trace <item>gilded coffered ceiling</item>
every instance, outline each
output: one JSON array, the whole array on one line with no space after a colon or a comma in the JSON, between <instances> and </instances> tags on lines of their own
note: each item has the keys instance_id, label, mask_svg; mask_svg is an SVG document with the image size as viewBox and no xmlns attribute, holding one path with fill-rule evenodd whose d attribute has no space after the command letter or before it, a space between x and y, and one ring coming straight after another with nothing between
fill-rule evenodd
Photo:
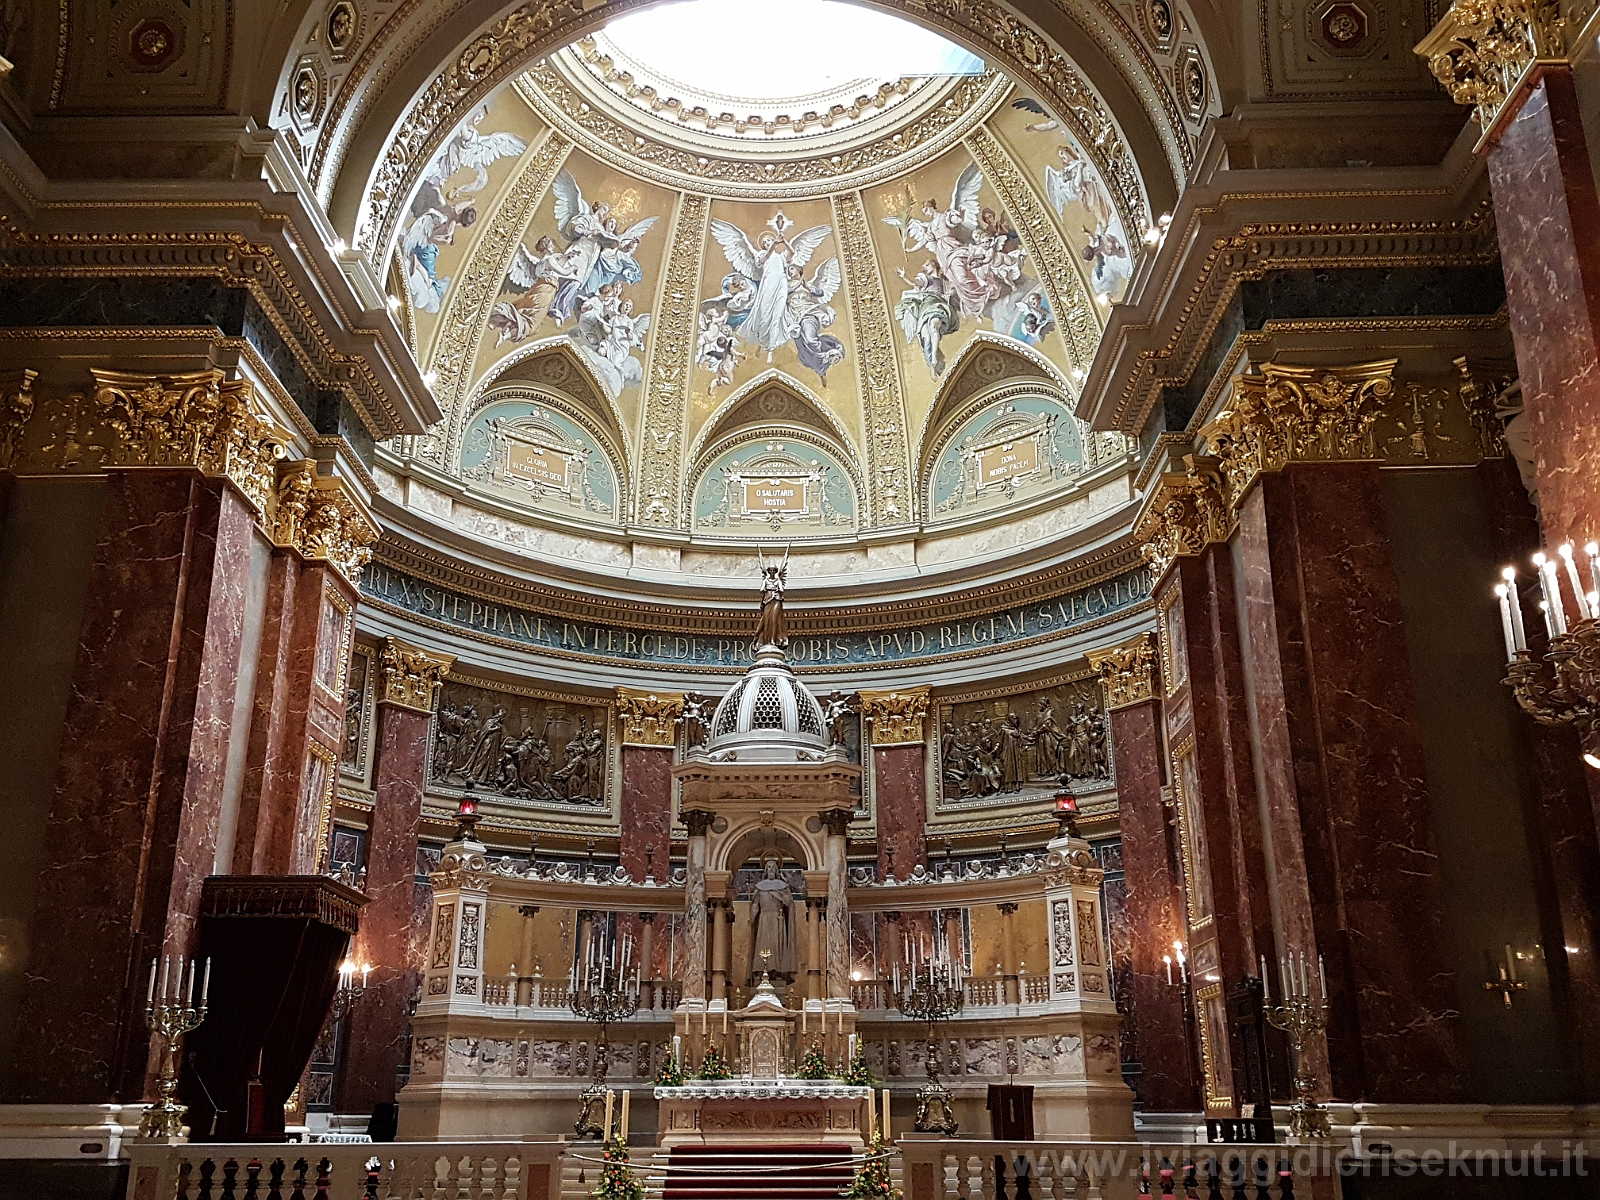
<instances>
[{"instance_id":1,"label":"gilded coffered ceiling","mask_svg":"<svg viewBox=\"0 0 1600 1200\"><path fill-rule=\"evenodd\" d=\"M399 218L386 279L446 420L391 453L392 467L451 481L507 517L601 533L612 528L677 535L709 544L767 538L847 543L880 531L980 524L1093 491L1128 464L1121 437L1091 434L1071 412L1111 308L1125 292L1145 244L1125 215L1125 199L1075 132L1033 91L951 44L947 73L818 74L814 90L741 95L730 90L760 73L684 81L601 32L536 62L470 112L441 142Z\"/></svg>"}]
</instances>

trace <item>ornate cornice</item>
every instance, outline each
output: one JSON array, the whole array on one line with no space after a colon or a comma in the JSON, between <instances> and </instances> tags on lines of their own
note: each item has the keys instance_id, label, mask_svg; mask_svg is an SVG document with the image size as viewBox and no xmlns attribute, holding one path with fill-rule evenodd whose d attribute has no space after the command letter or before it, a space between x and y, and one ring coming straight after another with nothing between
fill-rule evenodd
<instances>
[{"instance_id":1,"label":"ornate cornice","mask_svg":"<svg viewBox=\"0 0 1600 1200\"><path fill-rule=\"evenodd\" d=\"M272 540L279 546L293 549L305 560L326 561L354 586L359 584L361 570L372 558L372 549L382 532L371 511L350 485L337 476L318 476L314 460L302 460L286 465L280 473L271 527Z\"/></svg>"},{"instance_id":2,"label":"ornate cornice","mask_svg":"<svg viewBox=\"0 0 1600 1200\"><path fill-rule=\"evenodd\" d=\"M1111 649L1088 652L1087 658L1098 673L1104 690L1107 709L1115 709L1153 700L1155 696L1155 678L1156 654L1152 636L1147 633L1132 641Z\"/></svg>"},{"instance_id":3,"label":"ornate cornice","mask_svg":"<svg viewBox=\"0 0 1600 1200\"><path fill-rule=\"evenodd\" d=\"M378 702L430 715L436 711L443 679L456 659L452 656L421 650L391 637L384 639L379 654L380 675L379 679Z\"/></svg>"},{"instance_id":4,"label":"ornate cornice","mask_svg":"<svg viewBox=\"0 0 1600 1200\"><path fill-rule=\"evenodd\" d=\"M3 274L20 279L209 278L248 291L294 359L318 389L343 394L377 439L404 433L410 421L393 400L364 355L348 353L337 346L277 250L270 243L254 241L238 232L103 233L41 233L23 229L12 219L2 217L7 245ZM220 219L252 218L262 223L283 223L283 215L252 205L216 205ZM326 289L328 282L319 278L315 282Z\"/></svg>"},{"instance_id":5,"label":"ornate cornice","mask_svg":"<svg viewBox=\"0 0 1600 1200\"><path fill-rule=\"evenodd\" d=\"M923 745L926 740L926 723L931 689L927 687L889 691L865 691L860 692L862 719L871 725L873 747L900 745Z\"/></svg>"},{"instance_id":6,"label":"ornate cornice","mask_svg":"<svg viewBox=\"0 0 1600 1200\"><path fill-rule=\"evenodd\" d=\"M1230 503L1236 507L1260 473L1281 471L1288 463L1375 460L1382 458L1372 429L1386 402L1395 393L1394 372L1399 360L1388 359L1331 369L1270 363L1235 379L1231 406L1199 431L1226 479Z\"/></svg>"},{"instance_id":7,"label":"ornate cornice","mask_svg":"<svg viewBox=\"0 0 1600 1200\"><path fill-rule=\"evenodd\" d=\"M683 711L683 695L679 693L652 693L618 686L616 693L616 705L622 728L622 744L626 746L672 747L676 740L676 724Z\"/></svg>"},{"instance_id":8,"label":"ornate cornice","mask_svg":"<svg viewBox=\"0 0 1600 1200\"><path fill-rule=\"evenodd\" d=\"M1456 0L1429 34L1415 48L1415 53L1427 60L1430 70L1456 103L1473 107L1482 133L1478 146L1482 147L1509 114L1514 99L1539 65L1567 61L1566 28L1558 0Z\"/></svg>"},{"instance_id":9,"label":"ornate cornice","mask_svg":"<svg viewBox=\"0 0 1600 1200\"><path fill-rule=\"evenodd\" d=\"M1198 556L1210 543L1226 541L1233 528L1226 481L1213 460L1191 456L1185 460L1185 471L1165 474L1147 499L1133 533L1158 582L1178 556Z\"/></svg>"}]
</instances>

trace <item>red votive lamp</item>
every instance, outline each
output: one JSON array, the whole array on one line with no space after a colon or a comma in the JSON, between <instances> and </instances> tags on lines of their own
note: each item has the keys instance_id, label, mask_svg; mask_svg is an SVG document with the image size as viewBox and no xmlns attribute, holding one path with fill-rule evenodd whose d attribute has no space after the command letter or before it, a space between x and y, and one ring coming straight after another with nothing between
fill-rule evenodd
<instances>
[{"instance_id":1,"label":"red votive lamp","mask_svg":"<svg viewBox=\"0 0 1600 1200\"><path fill-rule=\"evenodd\" d=\"M1069 792L1060 792L1055 795L1055 814L1059 825L1058 836L1077 837L1076 819L1079 811L1075 796Z\"/></svg>"},{"instance_id":2,"label":"red votive lamp","mask_svg":"<svg viewBox=\"0 0 1600 1200\"><path fill-rule=\"evenodd\" d=\"M475 827L479 820L477 800L469 795L465 795L460 798L456 812L456 840L463 841L473 838Z\"/></svg>"}]
</instances>

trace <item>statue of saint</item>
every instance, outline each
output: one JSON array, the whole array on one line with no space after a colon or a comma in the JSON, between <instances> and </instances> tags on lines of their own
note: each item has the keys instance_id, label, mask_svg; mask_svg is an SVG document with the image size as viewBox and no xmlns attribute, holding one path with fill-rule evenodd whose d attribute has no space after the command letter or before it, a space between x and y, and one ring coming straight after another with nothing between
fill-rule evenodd
<instances>
[{"instance_id":1,"label":"statue of saint","mask_svg":"<svg viewBox=\"0 0 1600 1200\"><path fill-rule=\"evenodd\" d=\"M786 621L783 609L788 553L787 548L783 560L776 564L767 564L758 547L758 558L761 574L761 611L755 642L757 649L769 646L782 648L788 645Z\"/></svg>"},{"instance_id":2,"label":"statue of saint","mask_svg":"<svg viewBox=\"0 0 1600 1200\"><path fill-rule=\"evenodd\" d=\"M759 982L763 969L775 979L792 981L796 968L794 903L788 882L779 876L779 860L776 855L769 855L764 861L764 877L756 884L751 903L751 920L753 931L749 984L753 985ZM771 956L763 959L763 951L769 951Z\"/></svg>"}]
</instances>

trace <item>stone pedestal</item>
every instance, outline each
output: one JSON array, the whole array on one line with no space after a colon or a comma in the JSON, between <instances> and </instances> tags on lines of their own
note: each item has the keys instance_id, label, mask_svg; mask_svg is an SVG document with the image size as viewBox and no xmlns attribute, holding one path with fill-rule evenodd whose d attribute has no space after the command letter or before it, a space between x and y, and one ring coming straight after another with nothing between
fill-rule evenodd
<instances>
[{"instance_id":1,"label":"stone pedestal","mask_svg":"<svg viewBox=\"0 0 1600 1200\"><path fill-rule=\"evenodd\" d=\"M1132 1140L1133 1134L1133 1094L1121 1077L1118 1032L1121 1020L1111 996L1110 958L1100 906L1100 886L1104 876L1084 839L1063 835L1049 842L1045 872L1045 894L1048 918L1049 999L1055 1036L1079 1037L1084 1053L1070 1074L1082 1074L1055 1085L1053 1103L1045 1109L1036 1129L1040 1136L1073 1139Z\"/></svg>"},{"instance_id":2,"label":"stone pedestal","mask_svg":"<svg viewBox=\"0 0 1600 1200\"><path fill-rule=\"evenodd\" d=\"M774 1080L699 1081L679 1087L658 1087L653 1093L659 1104L659 1143L666 1147L682 1143L707 1144L794 1143L798 1142L840 1144L858 1152L866 1143L871 1117L872 1089L828 1081Z\"/></svg>"}]
</instances>

